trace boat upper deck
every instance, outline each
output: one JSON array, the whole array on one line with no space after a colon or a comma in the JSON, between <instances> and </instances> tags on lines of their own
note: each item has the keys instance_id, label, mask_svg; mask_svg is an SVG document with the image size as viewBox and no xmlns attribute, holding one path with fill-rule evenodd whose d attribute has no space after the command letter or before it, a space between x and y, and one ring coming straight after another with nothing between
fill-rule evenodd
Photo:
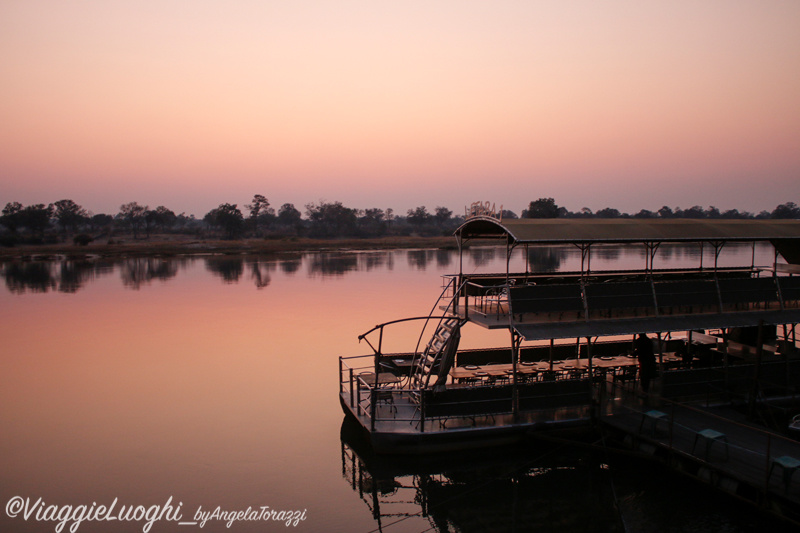
<instances>
[{"instance_id":1,"label":"boat upper deck","mask_svg":"<svg viewBox=\"0 0 800 533\"><path fill-rule=\"evenodd\" d=\"M454 311L463 318L487 328L514 328L527 340L714 328L756 326L761 322L768 324L784 324L800 322L800 277L777 276L747 267L714 271L706 270L631 271L606 272L589 275L576 273L537 275L522 273L505 276L461 276L460 291L455 295Z\"/></svg>"},{"instance_id":2,"label":"boat upper deck","mask_svg":"<svg viewBox=\"0 0 800 533\"><path fill-rule=\"evenodd\" d=\"M754 326L762 323L772 325L800 322L800 277L793 275L800 260L800 220L741 221L609 219L530 219L500 220L485 216L469 218L456 232L460 249L467 241L492 239L505 243L508 257L516 246L572 244L581 249L581 268L580 272L548 273L459 274L452 277L453 311L461 318L488 328L510 328L527 340ZM640 243L647 249L644 268L640 270L596 272L590 270L592 247L600 244ZM660 270L653 268L656 251L662 243L708 243L715 251L713 266L700 264L698 269ZM754 264L735 268L718 268L717 261L721 250L727 242L758 242L769 241L775 249L775 261L769 268L757 268ZM778 256L786 258L788 268L778 268Z\"/></svg>"}]
</instances>

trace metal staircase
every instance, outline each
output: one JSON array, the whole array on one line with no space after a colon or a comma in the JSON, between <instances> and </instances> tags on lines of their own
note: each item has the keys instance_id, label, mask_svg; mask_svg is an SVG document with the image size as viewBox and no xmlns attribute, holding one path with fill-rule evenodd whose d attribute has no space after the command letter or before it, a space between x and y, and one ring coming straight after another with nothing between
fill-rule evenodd
<instances>
[{"instance_id":1,"label":"metal staircase","mask_svg":"<svg viewBox=\"0 0 800 533\"><path fill-rule=\"evenodd\" d=\"M454 333L458 332L462 324L462 320L457 317L441 319L430 340L423 351L419 355L415 362L411 376L411 387L421 389L428 387L432 375L438 375L447 347L456 344L451 350L456 350L460 334L454 337Z\"/></svg>"},{"instance_id":2,"label":"metal staircase","mask_svg":"<svg viewBox=\"0 0 800 533\"><path fill-rule=\"evenodd\" d=\"M432 309L426 324L433 319L434 312L438 309L444 310L443 316L439 316L439 321L432 336L423 350L419 352L419 344L424 334L425 325L420 335L409 380L409 386L413 389L424 389L429 387L431 376L439 377L440 369L448 372L460 340L460 329L468 320L451 314L457 297L463 286L455 287L455 279L451 279L443 290ZM443 300L447 302L443 309L439 308ZM452 287L451 296L446 296ZM441 369L444 362L447 368ZM450 356L448 361L446 356Z\"/></svg>"}]
</instances>

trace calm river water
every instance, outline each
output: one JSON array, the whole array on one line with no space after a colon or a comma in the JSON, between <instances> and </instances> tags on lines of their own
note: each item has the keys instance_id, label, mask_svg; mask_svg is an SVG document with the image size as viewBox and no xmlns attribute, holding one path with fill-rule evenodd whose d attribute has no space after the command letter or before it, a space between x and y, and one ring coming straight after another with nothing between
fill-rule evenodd
<instances>
[{"instance_id":1,"label":"calm river water","mask_svg":"<svg viewBox=\"0 0 800 533\"><path fill-rule=\"evenodd\" d=\"M271 257L231 256L2 263L0 295L0 503L0 531L52 532L64 521L63 531L116 531L189 532L200 529L204 512L220 511L203 525L202 531L414 532L423 531L748 531L777 525L732 500L646 465L577 449L536 447L496 450L413 461L396 458L372 458L348 438L337 396L337 356L371 353L356 337L380 322L428 313L441 289L441 274L458 272L459 263L456 251L404 250L399 251L312 253ZM643 267L645 254L638 248L607 248L594 253L592 269ZM538 268L569 270L580 268L580 252L568 247L533 253L529 259ZM476 247L465 254L464 271L505 271L504 250ZM772 248L728 246L719 263L771 264ZM697 266L700 250L694 247L662 247L656 267ZM75 521L82 505L96 517L116 516L116 521ZM479 330L474 338L465 331L464 346L485 344L488 333ZM514 255L512 269L525 267L522 252ZM254 520L225 521L238 512ZM498 346L508 343L507 333L496 337ZM704 262L713 264L708 248ZM159 511L162 519L147 523Z\"/></svg>"}]
</instances>

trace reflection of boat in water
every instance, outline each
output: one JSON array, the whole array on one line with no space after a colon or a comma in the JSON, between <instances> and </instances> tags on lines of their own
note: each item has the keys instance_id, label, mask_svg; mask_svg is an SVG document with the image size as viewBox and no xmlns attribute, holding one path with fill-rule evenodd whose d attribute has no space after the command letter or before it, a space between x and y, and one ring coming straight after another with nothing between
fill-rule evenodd
<instances>
[{"instance_id":1,"label":"reflection of boat in water","mask_svg":"<svg viewBox=\"0 0 800 533\"><path fill-rule=\"evenodd\" d=\"M584 455L550 446L507 446L489 454L477 450L423 457L375 455L367 442L359 442L362 436L352 420L346 419L342 427L342 475L368 508L380 531L429 531L621 531L608 467L600 461L587 461Z\"/></svg>"},{"instance_id":2,"label":"reflection of boat in water","mask_svg":"<svg viewBox=\"0 0 800 533\"><path fill-rule=\"evenodd\" d=\"M496 448L422 455L396 455L376 454L356 421L346 416L341 427L341 470L344 480L363 503L376 525L372 531L502 532L523 531L548 532L707 531L712 523L713 529L735 533L757 530L780 532L796 531L794 527L708 491L701 484L688 482L683 476L674 475L650 461L613 453L594 447L587 452L588 441L577 447L536 440Z\"/></svg>"},{"instance_id":3,"label":"reflection of boat in water","mask_svg":"<svg viewBox=\"0 0 800 533\"><path fill-rule=\"evenodd\" d=\"M377 452L425 452L512 442L532 431L572 425L587 425L601 413L608 415L621 406L640 406L653 398L685 402L701 399L754 405L770 398L792 398L800 381L795 330L800 315L800 241L800 221L618 220L498 220L484 215L470 218L455 232L460 251L468 241L494 239L503 243L509 262L515 249L570 244L581 249L581 271L557 273L532 271L492 273L446 275L446 286L430 315L381 324L361 336L375 352L367 357L340 358L340 401L346 414L356 420ZM591 250L622 243L642 245L645 267L638 270L592 271ZM766 267L751 265L721 267L716 260L728 242L770 242L775 250L775 263ZM652 339L659 372L647 399L641 394L632 336L645 333ZM653 261L661 243L696 243L701 250L698 268L656 269ZM466 324L510 332L508 347L465 350L458 347ZM416 348L404 353L384 353L383 335L391 327L414 321L424 324ZM714 251L714 265L702 264L705 245ZM777 264L781 255L789 264Z\"/></svg>"}]
</instances>

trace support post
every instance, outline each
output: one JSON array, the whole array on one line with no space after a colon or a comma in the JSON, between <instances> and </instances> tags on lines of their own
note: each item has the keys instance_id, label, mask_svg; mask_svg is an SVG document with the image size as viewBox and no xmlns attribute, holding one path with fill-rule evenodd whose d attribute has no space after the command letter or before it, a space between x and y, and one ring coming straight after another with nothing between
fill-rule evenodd
<instances>
[{"instance_id":1,"label":"support post","mask_svg":"<svg viewBox=\"0 0 800 533\"><path fill-rule=\"evenodd\" d=\"M512 355L512 414L515 421L519 418L519 397L517 373L517 364L519 357L519 351L522 338L513 328L511 331Z\"/></svg>"},{"instance_id":2,"label":"support post","mask_svg":"<svg viewBox=\"0 0 800 533\"><path fill-rule=\"evenodd\" d=\"M756 361L754 369L753 381L751 389L749 411L749 415L751 419L755 416L757 401L757 397L760 387L760 370L763 352L763 336L764 322L763 319L759 321L758 328L756 352Z\"/></svg>"},{"instance_id":3,"label":"support post","mask_svg":"<svg viewBox=\"0 0 800 533\"><path fill-rule=\"evenodd\" d=\"M351 408L355 409L355 405L354 396L355 389L353 379L353 370L351 367L349 370L350 396L350 402ZM356 414L358 414L357 411Z\"/></svg>"},{"instance_id":4,"label":"support post","mask_svg":"<svg viewBox=\"0 0 800 533\"><path fill-rule=\"evenodd\" d=\"M725 388L726 394L726 398L729 388L729 359L728 355L729 347L728 334L728 330L729 329L725 328L722 330L723 334L723 354L724 376Z\"/></svg>"}]
</instances>

